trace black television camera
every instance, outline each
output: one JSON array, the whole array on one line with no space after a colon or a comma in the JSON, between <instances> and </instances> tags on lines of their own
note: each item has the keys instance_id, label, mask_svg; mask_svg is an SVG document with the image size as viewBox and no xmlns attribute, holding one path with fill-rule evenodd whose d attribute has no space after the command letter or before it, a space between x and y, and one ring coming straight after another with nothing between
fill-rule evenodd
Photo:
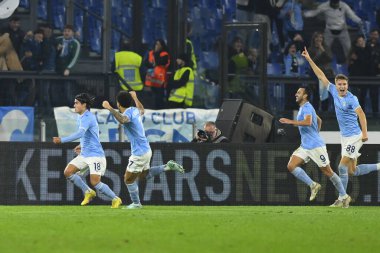
<instances>
[{"instance_id":1,"label":"black television camera","mask_svg":"<svg viewBox=\"0 0 380 253\"><path fill-rule=\"evenodd\" d=\"M201 129L197 129L197 133L196 134L198 138L198 140L199 138L201 142L207 142L211 140L211 136L208 133Z\"/></svg>"}]
</instances>

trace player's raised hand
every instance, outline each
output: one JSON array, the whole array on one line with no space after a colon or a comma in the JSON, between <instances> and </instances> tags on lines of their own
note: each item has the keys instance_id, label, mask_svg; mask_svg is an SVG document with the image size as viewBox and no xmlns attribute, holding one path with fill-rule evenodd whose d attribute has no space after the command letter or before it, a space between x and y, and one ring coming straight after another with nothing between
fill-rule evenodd
<instances>
[{"instance_id":1,"label":"player's raised hand","mask_svg":"<svg viewBox=\"0 0 380 253\"><path fill-rule=\"evenodd\" d=\"M56 144L60 144L61 142L61 138L59 137L53 137L53 142Z\"/></svg>"},{"instance_id":2,"label":"player's raised hand","mask_svg":"<svg viewBox=\"0 0 380 253\"><path fill-rule=\"evenodd\" d=\"M292 124L290 119L284 118L280 118L279 121L280 123L285 124Z\"/></svg>"},{"instance_id":3,"label":"player's raised hand","mask_svg":"<svg viewBox=\"0 0 380 253\"><path fill-rule=\"evenodd\" d=\"M129 93L133 99L134 98L137 97L136 92L132 90L133 91L129 91Z\"/></svg>"},{"instance_id":4,"label":"player's raised hand","mask_svg":"<svg viewBox=\"0 0 380 253\"><path fill-rule=\"evenodd\" d=\"M305 46L304 49L302 53L302 57L303 56L307 59L305 60L309 60L307 61L311 60L310 56Z\"/></svg>"},{"instance_id":5,"label":"player's raised hand","mask_svg":"<svg viewBox=\"0 0 380 253\"><path fill-rule=\"evenodd\" d=\"M108 101L103 101L102 105L103 107L103 108L107 109L111 109L112 108L109 103Z\"/></svg>"}]
</instances>

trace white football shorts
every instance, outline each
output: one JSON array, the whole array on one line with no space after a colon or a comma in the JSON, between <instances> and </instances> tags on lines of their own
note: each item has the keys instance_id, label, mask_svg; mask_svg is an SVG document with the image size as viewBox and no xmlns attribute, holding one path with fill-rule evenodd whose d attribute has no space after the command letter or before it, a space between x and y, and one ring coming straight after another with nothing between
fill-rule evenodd
<instances>
[{"instance_id":1,"label":"white football shorts","mask_svg":"<svg viewBox=\"0 0 380 253\"><path fill-rule=\"evenodd\" d=\"M133 173L139 173L143 171L148 170L150 167L150 163L152 155L152 151L150 149L148 152L140 156L131 155L128 162L127 171Z\"/></svg>"},{"instance_id":2,"label":"white football shorts","mask_svg":"<svg viewBox=\"0 0 380 253\"><path fill-rule=\"evenodd\" d=\"M359 157L361 155L359 152L360 149L363 145L362 138L362 134L358 134L360 135L349 136L351 137L345 137L341 136L341 146L342 148L341 153L342 157L344 156L355 159Z\"/></svg>"},{"instance_id":3,"label":"white football shorts","mask_svg":"<svg viewBox=\"0 0 380 253\"><path fill-rule=\"evenodd\" d=\"M327 151L326 146L322 146L324 147L320 147L309 150L305 149L301 147L294 151L292 155L299 157L305 161L305 163L309 162L311 158L320 168L328 166L330 163Z\"/></svg>"},{"instance_id":4,"label":"white football shorts","mask_svg":"<svg viewBox=\"0 0 380 253\"><path fill-rule=\"evenodd\" d=\"M85 174L86 170L90 169L90 174L94 174L98 175L103 176L106 170L106 164L107 166L106 158L104 157L84 157L80 155L76 156L73 160L68 163L73 165L79 169L81 174Z\"/></svg>"}]
</instances>

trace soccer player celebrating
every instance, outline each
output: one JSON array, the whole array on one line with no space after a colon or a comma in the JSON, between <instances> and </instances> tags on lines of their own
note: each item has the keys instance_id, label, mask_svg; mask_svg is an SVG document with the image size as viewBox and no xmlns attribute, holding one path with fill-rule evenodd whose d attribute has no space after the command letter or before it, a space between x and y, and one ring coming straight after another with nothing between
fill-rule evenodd
<instances>
[{"instance_id":1,"label":"soccer player celebrating","mask_svg":"<svg viewBox=\"0 0 380 253\"><path fill-rule=\"evenodd\" d=\"M357 159L360 155L359 151L363 144L363 142L368 141L366 116L359 103L357 97L348 91L348 79L345 75L341 74L336 75L335 80L335 86L331 83L329 81L321 70L313 61L310 57L306 47L302 53L302 54L309 63L317 77L333 97L334 101L336 115L341 135L341 159L338 168L341 180L345 189L347 189L348 179L348 175L355 176L365 175L371 172L380 170L380 163L376 164L362 164L357 166ZM332 205L342 206L342 202L338 200ZM359 126L357 118L359 118L361 129Z\"/></svg>"},{"instance_id":2,"label":"soccer player celebrating","mask_svg":"<svg viewBox=\"0 0 380 253\"><path fill-rule=\"evenodd\" d=\"M56 144L68 142L78 139L80 139L80 144L74 149L78 156L73 159L66 167L64 171L65 177L84 192L85 197L81 203L82 207L86 205L96 196L96 192L89 187L77 173L78 172L84 172L89 169L90 171L90 181L92 186L99 192L100 192L109 198L112 202L111 208L119 208L122 203L121 199L112 191L108 185L101 182L101 176L103 176L106 170L106 160L104 152L99 139L99 127L95 115L89 111L94 99L84 92L75 96L74 106L75 112L79 114L77 122L78 122L78 131L71 135L66 137L53 137L53 142Z\"/></svg>"},{"instance_id":3,"label":"soccer player celebrating","mask_svg":"<svg viewBox=\"0 0 380 253\"><path fill-rule=\"evenodd\" d=\"M144 108L134 91L120 91L117 96L117 106L120 112L117 111L111 107L108 101L103 101L102 105L112 113L118 121L120 123L124 126L124 130L131 144L131 153L124 177L124 181L128 189L132 202L131 204L126 207L129 209L134 209L142 207L139 196L138 185L136 181L138 179L148 179L157 175L165 171L172 170L184 173L184 170L182 166L171 160L165 165L150 167L150 161L152 156L152 152L148 141L145 135L145 131L143 125L141 116L144 114ZM132 101L135 103L136 107L132 107Z\"/></svg>"},{"instance_id":4,"label":"soccer player celebrating","mask_svg":"<svg viewBox=\"0 0 380 253\"><path fill-rule=\"evenodd\" d=\"M281 118L279 121L284 124L290 124L298 127L301 135L301 145L298 149L294 151L287 166L288 170L297 178L309 186L311 190L310 201L314 200L321 187L321 185L313 181L300 166L305 163L307 163L311 158L318 166L324 175L328 176L330 180L338 191L339 192L339 196L338 200L342 203L341 207L348 208L351 200L351 197L347 195L340 178L330 167L330 163L325 144L319 134L319 131L321 127L322 121L317 115L312 105L310 104L309 99L311 92L310 88L304 87L298 89L297 93L295 94L296 100L300 107L297 117L297 120L292 120L285 118Z\"/></svg>"}]
</instances>

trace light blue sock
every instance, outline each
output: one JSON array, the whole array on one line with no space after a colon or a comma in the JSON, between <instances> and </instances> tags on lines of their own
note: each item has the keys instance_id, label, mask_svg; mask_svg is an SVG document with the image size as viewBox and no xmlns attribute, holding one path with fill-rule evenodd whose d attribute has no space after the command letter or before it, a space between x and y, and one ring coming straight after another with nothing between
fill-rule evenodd
<instances>
[{"instance_id":1,"label":"light blue sock","mask_svg":"<svg viewBox=\"0 0 380 253\"><path fill-rule=\"evenodd\" d=\"M117 197L115 193L112 191L108 185L101 182L99 182L95 187L96 190L100 192L106 196L111 200L112 200Z\"/></svg>"},{"instance_id":2,"label":"light blue sock","mask_svg":"<svg viewBox=\"0 0 380 253\"><path fill-rule=\"evenodd\" d=\"M147 174L146 179L149 179L164 172L165 166L166 165L162 165L160 166L155 166L150 168L149 171L148 176Z\"/></svg>"},{"instance_id":3,"label":"light blue sock","mask_svg":"<svg viewBox=\"0 0 380 253\"><path fill-rule=\"evenodd\" d=\"M296 167L291 173L298 179L300 180L309 186L311 186L313 182L313 181L306 173L302 168L298 167Z\"/></svg>"},{"instance_id":4,"label":"light blue sock","mask_svg":"<svg viewBox=\"0 0 380 253\"><path fill-rule=\"evenodd\" d=\"M347 166L341 164L340 163L338 167L339 175L339 176L343 185L344 189L347 190L348 180L348 171Z\"/></svg>"},{"instance_id":5,"label":"light blue sock","mask_svg":"<svg viewBox=\"0 0 380 253\"><path fill-rule=\"evenodd\" d=\"M82 190L83 192L84 193L89 190L90 190L90 188L80 176L76 174L74 174L68 177L67 178L67 179Z\"/></svg>"},{"instance_id":6,"label":"light blue sock","mask_svg":"<svg viewBox=\"0 0 380 253\"><path fill-rule=\"evenodd\" d=\"M356 167L356 171L354 172L354 176L358 176L367 174L373 171L377 171L377 164L361 164Z\"/></svg>"},{"instance_id":7,"label":"light blue sock","mask_svg":"<svg viewBox=\"0 0 380 253\"><path fill-rule=\"evenodd\" d=\"M138 185L136 182L136 181L131 184L126 184L130 195L130 197L133 203L138 204L140 204L139 193Z\"/></svg>"},{"instance_id":8,"label":"light blue sock","mask_svg":"<svg viewBox=\"0 0 380 253\"><path fill-rule=\"evenodd\" d=\"M346 191L343 185L340 177L335 173L334 172L333 176L332 176L329 178L330 180L333 184L339 193L339 197L342 197L346 195Z\"/></svg>"}]
</instances>

